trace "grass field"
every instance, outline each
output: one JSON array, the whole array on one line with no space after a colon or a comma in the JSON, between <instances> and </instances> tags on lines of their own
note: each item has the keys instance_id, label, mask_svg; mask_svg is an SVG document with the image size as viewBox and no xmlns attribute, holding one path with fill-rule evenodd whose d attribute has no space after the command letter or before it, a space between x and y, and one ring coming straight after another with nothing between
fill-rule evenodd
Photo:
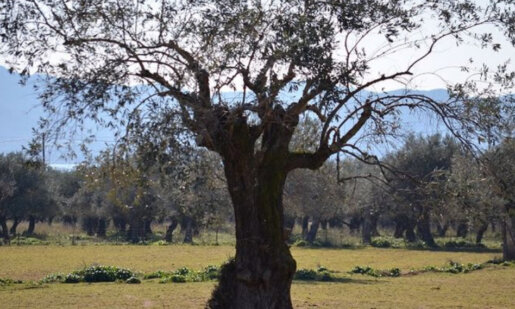
<instances>
[{"instance_id":1,"label":"grass field","mask_svg":"<svg viewBox=\"0 0 515 309\"><path fill-rule=\"evenodd\" d=\"M480 263L499 255L498 253L478 253L366 248L362 250L291 248L299 268L315 268L322 265L343 275L345 279L337 282L307 282L295 281L292 288L292 297L296 308L430 308L438 307L487 308L515 308L515 267L496 266L466 274L426 273L413 276L402 276L398 278L375 278L367 276L346 274L356 265L368 265L378 269L399 268L404 271L420 268L430 265L441 266L452 260L464 263ZM63 246L0 246L0 278L28 280L38 280L50 273L72 271L94 263L127 267L144 273L159 270L172 270L184 266L199 269L210 264L220 265L234 253L233 246L193 246L181 245L159 246L113 245ZM154 307L159 308L202 308L213 288L215 282L161 284L154 280L144 280L142 284L130 285L122 283L66 284L23 284L0 287L0 308L128 308Z\"/></svg>"}]
</instances>

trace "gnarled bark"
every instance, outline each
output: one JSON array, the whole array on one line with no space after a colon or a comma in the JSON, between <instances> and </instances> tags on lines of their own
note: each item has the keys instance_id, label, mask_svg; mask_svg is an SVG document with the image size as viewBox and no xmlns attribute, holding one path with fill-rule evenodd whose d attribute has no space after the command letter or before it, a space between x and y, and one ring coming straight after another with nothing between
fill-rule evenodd
<instances>
[{"instance_id":1,"label":"gnarled bark","mask_svg":"<svg viewBox=\"0 0 515 309\"><path fill-rule=\"evenodd\" d=\"M238 309L243 308L292 309L290 293L291 284L296 267L296 263L291 254L285 240L283 231L284 223L282 196L288 169L286 165L288 150L288 140L291 136L281 134L284 128L270 128L262 134L262 152L254 153L254 142L249 136L248 127L244 125L233 129L234 138L229 146L221 151L229 191L234 209L236 236L236 255L234 261L225 267L220 281L207 306L211 308Z\"/></svg>"}]
</instances>

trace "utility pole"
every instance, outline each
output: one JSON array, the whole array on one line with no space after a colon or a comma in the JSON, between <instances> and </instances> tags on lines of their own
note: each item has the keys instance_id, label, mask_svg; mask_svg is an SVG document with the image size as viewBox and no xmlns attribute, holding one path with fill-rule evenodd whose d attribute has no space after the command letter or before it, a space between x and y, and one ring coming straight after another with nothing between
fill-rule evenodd
<instances>
[{"instance_id":1,"label":"utility pole","mask_svg":"<svg viewBox=\"0 0 515 309\"><path fill-rule=\"evenodd\" d=\"M46 136L45 134L47 133L42 133L42 157L43 165L44 167L46 163L45 156L45 146Z\"/></svg>"}]
</instances>

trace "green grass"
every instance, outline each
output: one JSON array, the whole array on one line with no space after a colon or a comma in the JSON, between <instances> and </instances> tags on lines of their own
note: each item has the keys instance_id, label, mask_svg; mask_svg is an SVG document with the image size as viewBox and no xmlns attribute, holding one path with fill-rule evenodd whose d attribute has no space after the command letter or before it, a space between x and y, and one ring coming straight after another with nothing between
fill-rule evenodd
<instances>
[{"instance_id":1,"label":"green grass","mask_svg":"<svg viewBox=\"0 0 515 309\"><path fill-rule=\"evenodd\" d=\"M214 287L214 282L160 284L158 280L145 280L139 286L120 283L70 284L34 284L27 281L41 279L50 273L60 272L67 273L95 263L123 267L144 273L160 270L172 270L185 266L195 269L200 269L211 264L219 265L235 253L232 246L192 246L180 245L160 246L114 245L60 246L51 245L47 246L0 246L0 278L22 279L25 283L0 287L0 302L2 308L27 307L66 308L89 308L93 307L120 308L168 307L175 308L202 308ZM515 306L515 267L495 266L465 274L425 273L414 276L402 276L398 278L376 278L359 275L351 275L346 273L357 265L369 265L376 269L388 269L397 267L404 271L420 268L430 265L443 266L451 260L463 263L480 263L496 257L497 253L451 252L369 248L348 250L330 249L291 248L299 268L315 269L322 264L343 279L336 282L307 282L295 281L292 288L292 296L295 308L340 308L344 307L361 308L385 308L444 307L509 308Z\"/></svg>"}]
</instances>

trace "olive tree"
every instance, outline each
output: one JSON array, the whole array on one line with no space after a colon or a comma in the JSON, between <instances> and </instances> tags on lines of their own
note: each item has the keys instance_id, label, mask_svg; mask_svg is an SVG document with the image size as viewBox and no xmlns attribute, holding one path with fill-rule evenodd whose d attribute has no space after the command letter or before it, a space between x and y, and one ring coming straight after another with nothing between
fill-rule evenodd
<instances>
[{"instance_id":1,"label":"olive tree","mask_svg":"<svg viewBox=\"0 0 515 309\"><path fill-rule=\"evenodd\" d=\"M229 192L233 203L237 237L235 261L227 266L208 306L214 308L291 308L290 288L296 264L283 238L283 216L282 191L288 173L299 168L317 169L332 155L342 151L364 158L369 158L359 142L376 134L385 135L398 128L397 118L404 107L437 113L455 132L466 113L462 98L473 86L475 79L453 88L455 94L448 100L435 100L422 94L405 91L392 93L370 92L371 88L380 89L388 82L407 82L421 72L420 67L441 41L448 40L460 43L474 41L481 47L500 49L499 41L476 27L493 23L511 43L515 43L514 14L508 0L476 3L469 1L354 0L350 1L267 1L93 0L89 1L7 0L0 4L1 57L12 69L24 74L38 72L49 76L40 97L50 116L42 124L58 133L76 135L74 129L58 130L71 122L88 124L90 118L109 127L124 126L129 128L148 128L160 133L159 127L151 124L159 114L162 126L179 120L198 145L219 153L222 159ZM320 133L314 151L294 151L288 147L300 119L306 113L318 118ZM412 52L413 57L401 57L399 63L389 70L374 69L376 62L402 50ZM498 83L510 79L509 68L505 66ZM174 136L166 136L158 146L173 141ZM237 90L233 97L224 92L232 89Z\"/></svg>"}]
</instances>

